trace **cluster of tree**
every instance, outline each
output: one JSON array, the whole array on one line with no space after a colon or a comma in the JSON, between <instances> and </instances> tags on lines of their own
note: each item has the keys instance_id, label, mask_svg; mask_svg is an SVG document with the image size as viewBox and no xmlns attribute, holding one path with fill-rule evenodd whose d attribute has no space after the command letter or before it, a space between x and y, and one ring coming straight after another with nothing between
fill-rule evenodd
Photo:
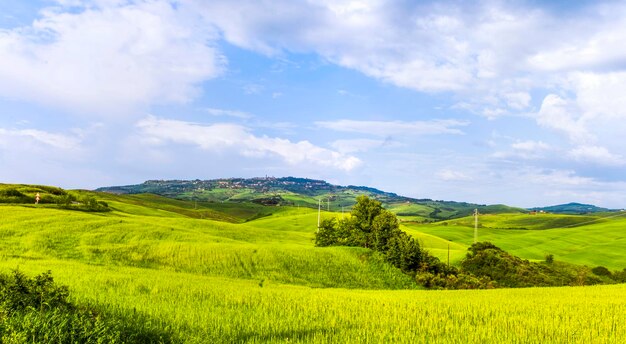
<instances>
[{"instance_id":1,"label":"cluster of tree","mask_svg":"<svg viewBox=\"0 0 626 344\"><path fill-rule=\"evenodd\" d=\"M36 200L35 194L40 194L39 204L56 204L60 207L67 209L97 212L103 212L110 211L107 203L103 201L98 201L94 196L77 194L55 187L39 186L30 186L14 187L10 187L0 188L0 203L25 204L33 204Z\"/></svg>"},{"instance_id":2,"label":"cluster of tree","mask_svg":"<svg viewBox=\"0 0 626 344\"><path fill-rule=\"evenodd\" d=\"M602 266L593 269L554 261L553 255L546 256L546 262L531 262L512 255L488 242L475 243L468 250L466 257L462 260L459 268L447 266L424 250L415 239L400 229L396 216L382 207L381 203L364 196L359 196L350 217L339 220L333 218L324 220L321 224L315 240L317 246L356 246L368 248L382 253L388 262L415 278L416 282L430 289L478 289L502 287L524 287L547 286L586 285L605 283L626 282L626 269L622 272L611 272Z\"/></svg>"},{"instance_id":3,"label":"cluster of tree","mask_svg":"<svg viewBox=\"0 0 626 344\"><path fill-rule=\"evenodd\" d=\"M404 272L413 275L423 272L439 274L447 272L447 267L420 247L419 243L412 237L400 229L398 221L395 215L382 207L381 203L366 196L359 196L350 216L339 220L332 218L323 220L315 238L316 246L355 246L369 248L383 254L387 261Z\"/></svg>"},{"instance_id":4,"label":"cluster of tree","mask_svg":"<svg viewBox=\"0 0 626 344\"><path fill-rule=\"evenodd\" d=\"M35 195L40 192L41 196L39 203L56 203L57 198L68 193L60 188L47 186L33 185L2 185L0 188L0 203L11 203L16 204L31 203L35 203Z\"/></svg>"},{"instance_id":5,"label":"cluster of tree","mask_svg":"<svg viewBox=\"0 0 626 344\"><path fill-rule=\"evenodd\" d=\"M18 190L13 188L8 188L6 189L0 190L0 203L26 203L31 201L31 198L27 196Z\"/></svg>"},{"instance_id":6,"label":"cluster of tree","mask_svg":"<svg viewBox=\"0 0 626 344\"><path fill-rule=\"evenodd\" d=\"M65 209L74 210L79 210L93 212L104 212L111 211L107 203L103 201L98 201L95 197L91 196L82 196L78 197L70 193L57 197L56 203L61 207Z\"/></svg>"}]
</instances>

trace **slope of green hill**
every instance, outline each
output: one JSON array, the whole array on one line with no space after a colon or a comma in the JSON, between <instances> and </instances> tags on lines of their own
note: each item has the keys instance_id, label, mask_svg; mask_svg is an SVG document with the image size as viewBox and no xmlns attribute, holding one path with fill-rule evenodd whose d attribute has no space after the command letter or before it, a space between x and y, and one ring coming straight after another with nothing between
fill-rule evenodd
<instances>
[{"instance_id":1,"label":"slope of green hill","mask_svg":"<svg viewBox=\"0 0 626 344\"><path fill-rule=\"evenodd\" d=\"M569 203L567 204L558 205L552 206L531 208L530 211L540 211L552 213L563 214L582 214L597 213L614 211L614 210L603 208L588 204L574 203Z\"/></svg>"},{"instance_id":2,"label":"slope of green hill","mask_svg":"<svg viewBox=\"0 0 626 344\"><path fill-rule=\"evenodd\" d=\"M610 213L603 216L593 216L542 214L534 215L516 214L483 215L479 217L478 241L490 241L513 255L532 260L543 260L547 254L552 254L556 260L593 267L601 265L613 269L626 269L626 232L622 229L626 227L626 214L618 213ZM473 218L470 217L431 224L406 224L415 231L435 236L468 247L473 242L474 230Z\"/></svg>"},{"instance_id":3,"label":"slope of green hill","mask_svg":"<svg viewBox=\"0 0 626 344\"><path fill-rule=\"evenodd\" d=\"M576 288L534 288L523 290L451 291L391 290L416 288L414 281L366 249L342 247L315 248L312 241L317 222L317 211L304 207L281 207L244 203L217 203L174 200L152 195L114 195L80 191L68 191L79 196L91 196L108 203L111 211L103 213L63 209L54 204L0 204L0 272L17 268L32 276L51 269L57 283L68 285L72 302L123 319L143 319L148 329L157 329L177 343L233 343L426 342L526 342L560 343L615 342L626 335L621 316L626 310L623 285ZM574 220L578 226L555 230L533 221L532 227L543 230L481 229L480 236L492 235L494 242L505 241L520 255L533 253L538 244L571 253L563 256L552 250L557 260L579 261L583 257L598 266L606 258L598 255L599 244L612 253L616 268L624 254L622 220L615 218L588 224ZM461 218L457 223L421 225L405 221L402 226L432 252L445 257L448 248L462 255L474 231ZM526 222L515 214L492 219L492 223L513 227ZM341 212L322 211L322 217L342 216ZM595 240L598 246L589 246L586 242Z\"/></svg>"},{"instance_id":4,"label":"slope of green hill","mask_svg":"<svg viewBox=\"0 0 626 344\"><path fill-rule=\"evenodd\" d=\"M309 210L294 210L286 215L276 214L280 222L309 222L311 226L299 226L297 231L290 227L260 224L251 225L220 222L175 216L151 216L131 214L115 211L111 214L104 215L45 208L27 208L12 206L0 206L4 221L0 225L3 240L0 244L1 255L29 259L61 259L93 264L129 266L157 269L164 269L209 275L262 280L266 279L285 283L331 287L386 288L411 287L412 283L409 278L387 266L376 256L363 249L339 249L318 250L313 247L312 238L316 215Z\"/></svg>"},{"instance_id":5,"label":"slope of green hill","mask_svg":"<svg viewBox=\"0 0 626 344\"><path fill-rule=\"evenodd\" d=\"M247 179L239 178L208 180L154 180L135 185L106 187L97 190L114 194L137 194L150 193L177 199L219 203L228 202L248 202L267 205L281 205L317 208L321 205L324 209L340 212L349 212L355 202L355 198L360 195L366 195L381 202L403 221L426 222L467 216L477 208L483 213L522 212L526 210L500 205L481 205L462 202L440 201L410 198L364 186L338 186L319 180L292 177L276 178L255 178Z\"/></svg>"}]
</instances>

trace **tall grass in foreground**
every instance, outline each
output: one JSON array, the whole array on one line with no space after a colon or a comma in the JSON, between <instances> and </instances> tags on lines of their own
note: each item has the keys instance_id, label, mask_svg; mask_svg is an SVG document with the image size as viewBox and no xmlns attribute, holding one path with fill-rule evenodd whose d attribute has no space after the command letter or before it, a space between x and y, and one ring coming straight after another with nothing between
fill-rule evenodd
<instances>
[{"instance_id":1,"label":"tall grass in foreground","mask_svg":"<svg viewBox=\"0 0 626 344\"><path fill-rule=\"evenodd\" d=\"M23 270L35 273L43 265L50 267L60 283L69 284L74 302L91 305L108 313L130 316L139 314L150 320L152 327L166 328L184 343L279 343L290 342L313 343L391 343L621 343L626 336L626 285L579 287L449 291L373 291L338 289L320 289L283 285L265 281L237 280L138 268L85 265L77 262L10 260L2 263L0 268L19 264Z\"/></svg>"}]
</instances>

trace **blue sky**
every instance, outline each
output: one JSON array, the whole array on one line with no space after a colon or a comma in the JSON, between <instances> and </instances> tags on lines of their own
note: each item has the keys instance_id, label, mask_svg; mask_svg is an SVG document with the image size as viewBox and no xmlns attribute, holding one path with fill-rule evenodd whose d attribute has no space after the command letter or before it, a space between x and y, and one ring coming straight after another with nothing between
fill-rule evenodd
<instances>
[{"instance_id":1,"label":"blue sky","mask_svg":"<svg viewBox=\"0 0 626 344\"><path fill-rule=\"evenodd\" d=\"M622 209L626 203L626 159L623 148L626 139L626 4L620 2L481 1L469 3L454 1L340 1L60 0L16 1L0 0L0 182L53 184L72 189L136 183L149 179L207 179L227 177L294 176L324 179L337 184L366 185L412 197L531 207L575 201Z\"/></svg>"}]
</instances>

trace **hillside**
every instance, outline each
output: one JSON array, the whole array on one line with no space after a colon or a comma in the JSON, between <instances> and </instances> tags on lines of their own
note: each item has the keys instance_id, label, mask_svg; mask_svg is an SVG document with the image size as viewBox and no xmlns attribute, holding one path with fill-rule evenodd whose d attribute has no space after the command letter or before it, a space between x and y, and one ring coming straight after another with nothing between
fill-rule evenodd
<instances>
[{"instance_id":1,"label":"hillside","mask_svg":"<svg viewBox=\"0 0 626 344\"><path fill-rule=\"evenodd\" d=\"M513 255L532 260L544 260L546 255L551 254L558 260L593 267L599 265L621 270L626 267L626 234L623 230L626 225L626 213L598 214L600 215L528 214L505 214L481 215L479 219L478 237L480 241L490 241ZM456 262L464 256L464 249L472 244L474 232L474 221L472 217L444 221L432 224L405 224L410 231L428 235L452 242L452 259ZM439 258L444 258L445 253L440 249L433 253L439 253Z\"/></svg>"},{"instance_id":2,"label":"hillside","mask_svg":"<svg viewBox=\"0 0 626 344\"><path fill-rule=\"evenodd\" d=\"M306 207L268 206L245 202L217 203L171 199L155 195L118 195L89 191L49 189L59 194L92 197L107 204L110 211L102 212L64 208L54 203L32 205L30 191L46 192L45 188L29 186L5 186L9 189L17 188L28 198L26 203L0 204L0 273L16 269L31 276L50 270L58 283L70 286L72 303L96 309L99 314L112 315L119 319L132 319L146 330L163 332L175 343L229 343L428 342L507 342L511 340L511 328L515 328L515 335L530 342L559 343L571 333L570 325L576 326L576 338L570 342L593 342L600 338L624 338L626 330L619 319L626 307L623 286L477 291L418 291L415 282L368 249L351 247L313 247L318 211ZM482 216L486 227L528 227L524 229L481 228L480 235L510 249L523 258L533 258L547 250L559 261L579 262L619 269L625 264L624 220L618 217L587 224L588 217L568 216L565 222L560 214L542 216L511 214ZM445 260L448 247L452 250L452 260L465 254L471 241L472 228L466 227L469 217L432 224L405 223L400 227L417 238L428 250ZM550 221L573 223L572 227L549 230ZM321 218L346 216L324 210ZM485 322L496 325L477 328L471 324ZM441 318L451 319L443 327ZM556 327L552 317L560 319Z\"/></svg>"},{"instance_id":3,"label":"hillside","mask_svg":"<svg viewBox=\"0 0 626 344\"><path fill-rule=\"evenodd\" d=\"M481 213L523 212L525 210L501 205L483 205L460 202L410 198L364 186L338 186L319 180L289 177L281 178L268 177L245 179L239 178L208 180L154 180L135 185L106 187L99 188L98 191L116 194L138 194L149 193L177 199L210 202L231 203L246 202L267 205L295 206L317 208L320 201L326 210L341 212L348 212L353 205L358 195L366 195L381 202L403 221L424 222L442 220L466 216L472 213L477 207Z\"/></svg>"},{"instance_id":4,"label":"hillside","mask_svg":"<svg viewBox=\"0 0 626 344\"><path fill-rule=\"evenodd\" d=\"M565 204L557 205L552 206L531 208L530 210L539 212L540 211L559 214L582 214L595 213L616 211L610 209L598 207L594 205L577 203L569 203Z\"/></svg>"}]
</instances>

